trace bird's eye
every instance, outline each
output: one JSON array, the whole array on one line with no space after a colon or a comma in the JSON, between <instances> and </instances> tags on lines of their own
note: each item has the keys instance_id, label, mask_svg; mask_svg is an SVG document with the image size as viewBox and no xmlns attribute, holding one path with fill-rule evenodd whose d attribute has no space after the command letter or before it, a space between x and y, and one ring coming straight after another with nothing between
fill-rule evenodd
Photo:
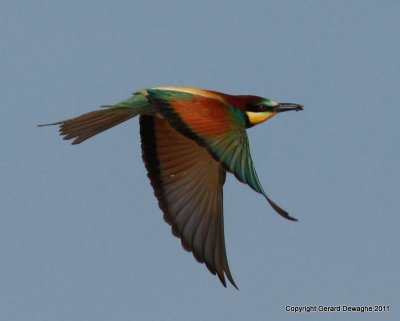
<instances>
[{"instance_id":1,"label":"bird's eye","mask_svg":"<svg viewBox=\"0 0 400 321\"><path fill-rule=\"evenodd\" d=\"M262 111L260 112L265 111L267 110L267 106L262 104L263 105L259 105L259 111Z\"/></svg>"}]
</instances>

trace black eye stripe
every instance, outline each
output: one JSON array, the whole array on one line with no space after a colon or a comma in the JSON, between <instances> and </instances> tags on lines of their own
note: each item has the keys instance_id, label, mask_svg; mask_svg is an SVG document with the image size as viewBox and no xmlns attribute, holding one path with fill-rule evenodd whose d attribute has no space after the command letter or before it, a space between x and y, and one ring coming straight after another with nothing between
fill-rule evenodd
<instances>
[{"instance_id":1,"label":"black eye stripe","mask_svg":"<svg viewBox=\"0 0 400 321\"><path fill-rule=\"evenodd\" d=\"M263 112L268 110L272 108L268 106L263 104L258 104L260 105L248 105L247 111L254 112Z\"/></svg>"}]
</instances>

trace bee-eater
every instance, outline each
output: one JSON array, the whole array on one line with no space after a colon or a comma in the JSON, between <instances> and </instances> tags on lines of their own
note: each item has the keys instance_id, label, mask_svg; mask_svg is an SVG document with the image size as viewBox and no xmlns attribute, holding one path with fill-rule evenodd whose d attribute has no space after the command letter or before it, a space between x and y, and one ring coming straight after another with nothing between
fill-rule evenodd
<instances>
[{"instance_id":1,"label":"bee-eater","mask_svg":"<svg viewBox=\"0 0 400 321\"><path fill-rule=\"evenodd\" d=\"M266 195L258 179L251 157L246 129L263 122L282 112L293 110L304 110L302 105L290 103L278 103L269 99L251 95L230 95L214 91L185 87L170 86L139 90L131 97L114 105L73 118L58 122L39 126L59 125L60 134L66 140L73 139L72 144L78 144L93 136L133 117L139 115L142 155L148 175L160 208L163 212L165 221L172 226L172 233L181 239L182 246L186 250L192 252L197 261L205 264L211 273L218 276L222 284L226 287L225 275L235 288L237 287L230 272L225 247L223 216L223 187L227 171L235 175L238 180L249 185L255 191L263 195L276 212L287 219L297 221Z\"/></svg>"}]
</instances>

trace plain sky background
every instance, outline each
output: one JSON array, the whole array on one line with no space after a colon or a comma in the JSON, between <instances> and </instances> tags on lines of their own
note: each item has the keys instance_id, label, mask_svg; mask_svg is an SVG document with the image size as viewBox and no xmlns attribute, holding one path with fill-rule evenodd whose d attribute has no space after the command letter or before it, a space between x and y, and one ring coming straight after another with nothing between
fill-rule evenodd
<instances>
[{"instance_id":1,"label":"plain sky background","mask_svg":"<svg viewBox=\"0 0 400 321\"><path fill-rule=\"evenodd\" d=\"M400 1L125 1L34 1L2 0L0 6L1 103L0 132L1 137L0 230L0 321L220 320L398 320L400 316L399 202L400 160L399 110L400 104ZM236 94L255 94L276 100L305 104L304 112L283 114L249 131L252 154L260 180L271 197L300 221L290 222L276 215L264 199L230 175L225 186L225 233L229 263L239 291L230 286L226 289L181 246L162 217L142 163L137 118L78 146L61 140L56 128L36 128L37 124L65 119L129 97L136 89L159 85L186 85ZM292 314L285 311L286 305L340 305L390 305L390 312L377 314L343 313Z\"/></svg>"}]
</instances>

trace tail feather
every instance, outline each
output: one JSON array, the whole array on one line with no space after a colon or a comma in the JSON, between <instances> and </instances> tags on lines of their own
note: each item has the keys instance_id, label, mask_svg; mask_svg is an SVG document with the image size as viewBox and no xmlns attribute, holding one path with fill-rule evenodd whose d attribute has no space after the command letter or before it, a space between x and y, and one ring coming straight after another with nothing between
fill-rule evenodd
<instances>
[{"instance_id":1,"label":"tail feather","mask_svg":"<svg viewBox=\"0 0 400 321\"><path fill-rule=\"evenodd\" d=\"M59 131L61 136L66 140L74 139L72 144L79 144L91 137L100 133L125 121L137 115L131 108L118 107L120 108L112 108L90 112L74 118L50 124L38 125L40 126L59 125Z\"/></svg>"}]
</instances>

